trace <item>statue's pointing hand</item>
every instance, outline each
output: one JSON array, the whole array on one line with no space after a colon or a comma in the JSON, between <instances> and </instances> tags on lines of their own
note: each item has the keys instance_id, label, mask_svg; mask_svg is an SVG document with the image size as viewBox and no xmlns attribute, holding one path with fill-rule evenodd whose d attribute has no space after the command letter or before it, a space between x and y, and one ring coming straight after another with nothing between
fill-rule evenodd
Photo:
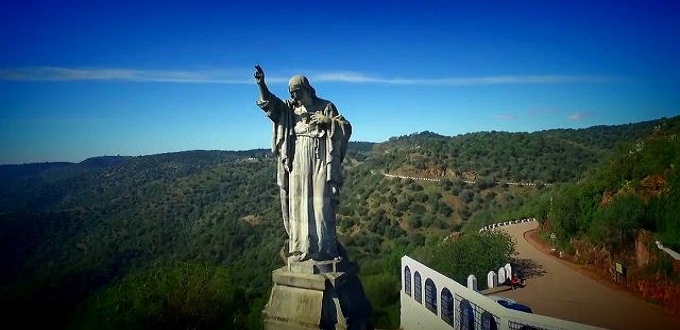
<instances>
[{"instance_id":1,"label":"statue's pointing hand","mask_svg":"<svg viewBox=\"0 0 680 330\"><path fill-rule=\"evenodd\" d=\"M262 69L259 65L255 65L255 69L256 69L254 76L257 84L261 84L264 83L265 79L265 75L263 70Z\"/></svg>"}]
</instances>

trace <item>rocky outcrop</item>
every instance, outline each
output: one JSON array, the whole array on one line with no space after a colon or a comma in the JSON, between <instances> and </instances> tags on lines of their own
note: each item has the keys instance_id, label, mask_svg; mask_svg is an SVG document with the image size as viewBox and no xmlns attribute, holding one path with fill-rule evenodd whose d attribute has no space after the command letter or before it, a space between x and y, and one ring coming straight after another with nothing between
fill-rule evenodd
<instances>
[{"instance_id":1,"label":"rocky outcrop","mask_svg":"<svg viewBox=\"0 0 680 330\"><path fill-rule=\"evenodd\" d=\"M666 275L672 273L676 274L680 273L680 261L668 257L654 245L654 234L648 231L641 231L636 236L633 250L628 252L615 254L602 247L597 246L584 239L571 241L571 245L574 250L573 261L591 266L615 282L616 276L615 263L620 262L626 267L626 278L620 282L621 288L634 292L646 300L659 304L665 309L676 315L680 315L680 282Z\"/></svg>"}]
</instances>

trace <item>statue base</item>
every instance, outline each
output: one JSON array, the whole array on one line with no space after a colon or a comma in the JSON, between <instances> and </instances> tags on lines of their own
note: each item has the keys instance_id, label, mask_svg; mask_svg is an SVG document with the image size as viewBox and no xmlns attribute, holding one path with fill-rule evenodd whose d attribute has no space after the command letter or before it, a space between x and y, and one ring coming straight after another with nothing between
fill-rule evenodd
<instances>
[{"instance_id":1,"label":"statue base","mask_svg":"<svg viewBox=\"0 0 680 330\"><path fill-rule=\"evenodd\" d=\"M289 262L288 266L277 269L272 272L273 285L269 301L263 311L264 329L340 329L356 330L373 329L370 319L372 310L370 303L365 295L354 263L344 262L339 268L339 261L331 262L317 262L310 260L302 262Z\"/></svg>"}]
</instances>

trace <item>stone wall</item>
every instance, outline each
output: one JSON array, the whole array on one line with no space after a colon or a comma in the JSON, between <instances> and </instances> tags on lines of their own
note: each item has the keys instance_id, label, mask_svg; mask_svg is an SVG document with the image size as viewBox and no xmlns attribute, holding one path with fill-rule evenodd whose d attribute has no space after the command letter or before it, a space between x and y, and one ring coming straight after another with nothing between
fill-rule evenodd
<instances>
[{"instance_id":1,"label":"stone wall","mask_svg":"<svg viewBox=\"0 0 680 330\"><path fill-rule=\"evenodd\" d=\"M545 316L527 313L505 308L491 299L454 281L407 256L403 256L401 263L401 291L400 295L401 311L401 329L405 330L426 329L519 329L525 326L529 326L539 329L602 329L600 328Z\"/></svg>"}]
</instances>

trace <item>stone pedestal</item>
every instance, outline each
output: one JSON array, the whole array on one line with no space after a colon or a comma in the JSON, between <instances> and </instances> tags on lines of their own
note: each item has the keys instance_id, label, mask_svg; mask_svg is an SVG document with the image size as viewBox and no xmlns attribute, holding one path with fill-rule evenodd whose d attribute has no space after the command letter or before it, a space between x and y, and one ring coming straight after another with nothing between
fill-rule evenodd
<instances>
[{"instance_id":1,"label":"stone pedestal","mask_svg":"<svg viewBox=\"0 0 680 330\"><path fill-rule=\"evenodd\" d=\"M303 262L294 262L284 267L272 271L273 286L269 301L263 311L264 329L284 329L372 329L370 318L372 310L370 303L366 297L356 271L356 265L352 263L341 263L336 261L318 262L310 260Z\"/></svg>"}]
</instances>

